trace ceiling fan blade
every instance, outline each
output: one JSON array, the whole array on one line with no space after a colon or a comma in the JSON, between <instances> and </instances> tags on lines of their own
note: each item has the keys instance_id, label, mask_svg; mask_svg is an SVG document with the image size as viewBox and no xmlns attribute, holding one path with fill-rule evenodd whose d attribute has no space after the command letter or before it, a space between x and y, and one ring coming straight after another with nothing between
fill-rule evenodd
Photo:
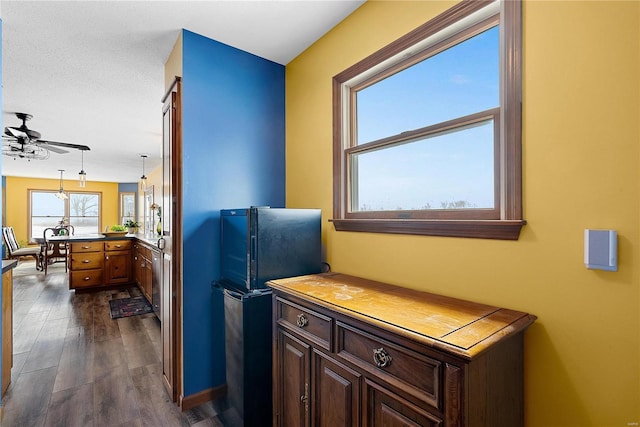
<instances>
[{"instance_id":1,"label":"ceiling fan blade","mask_svg":"<svg viewBox=\"0 0 640 427\"><path fill-rule=\"evenodd\" d=\"M85 145L67 143L61 142L51 141L39 139L35 142L49 146L56 146L77 149L83 151L87 151L91 148ZM53 151L52 147L47 147L47 148L52 150Z\"/></svg>"},{"instance_id":2,"label":"ceiling fan blade","mask_svg":"<svg viewBox=\"0 0 640 427\"><path fill-rule=\"evenodd\" d=\"M5 134L16 138L24 138L29 139L29 135L25 132L13 127L5 127Z\"/></svg>"},{"instance_id":3,"label":"ceiling fan blade","mask_svg":"<svg viewBox=\"0 0 640 427\"><path fill-rule=\"evenodd\" d=\"M40 141L38 141L34 144L40 146L45 146L42 148L44 148L52 152L59 154L63 154L68 153L68 151L57 147L52 145L46 144L39 144Z\"/></svg>"}]
</instances>

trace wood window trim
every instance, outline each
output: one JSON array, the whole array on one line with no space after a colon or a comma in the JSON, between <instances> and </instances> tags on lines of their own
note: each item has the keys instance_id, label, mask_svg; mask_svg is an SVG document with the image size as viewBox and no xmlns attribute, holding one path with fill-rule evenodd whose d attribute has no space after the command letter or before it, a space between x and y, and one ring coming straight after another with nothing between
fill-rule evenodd
<instances>
[{"instance_id":1,"label":"wood window trim","mask_svg":"<svg viewBox=\"0 0 640 427\"><path fill-rule=\"evenodd\" d=\"M500 102L502 110L500 125L500 192L500 218L495 220L475 219L435 219L402 218L411 212L402 211L393 218L366 218L348 213L348 171L344 144L342 139L344 131L343 90L344 83L445 28L488 5L493 1L464 0L445 12L333 77L333 183L333 223L336 231L344 231L460 237L511 240L517 240L522 227L527 223L523 219L522 205L521 88L521 78L522 14L521 1L502 1L500 5L500 25L502 49L506 54L501 57L500 69L502 90Z\"/></svg>"}]
</instances>

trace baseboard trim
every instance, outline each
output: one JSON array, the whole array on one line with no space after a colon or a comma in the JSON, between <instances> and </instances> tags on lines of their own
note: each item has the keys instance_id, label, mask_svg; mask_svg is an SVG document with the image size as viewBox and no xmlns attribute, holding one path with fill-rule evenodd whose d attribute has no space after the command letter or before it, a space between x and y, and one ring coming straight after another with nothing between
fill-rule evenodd
<instances>
[{"instance_id":1,"label":"baseboard trim","mask_svg":"<svg viewBox=\"0 0 640 427\"><path fill-rule=\"evenodd\" d=\"M209 401L217 399L223 396L227 393L227 388L226 384L218 387L207 389L191 395L187 396L180 396L179 402L179 406L182 411L186 411Z\"/></svg>"}]
</instances>

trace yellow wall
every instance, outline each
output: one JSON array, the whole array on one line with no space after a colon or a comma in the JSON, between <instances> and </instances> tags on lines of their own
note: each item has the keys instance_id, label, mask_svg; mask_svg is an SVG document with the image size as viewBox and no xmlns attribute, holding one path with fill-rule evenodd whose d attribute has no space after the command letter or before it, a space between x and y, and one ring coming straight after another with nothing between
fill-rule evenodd
<instances>
[{"instance_id":1,"label":"yellow wall","mask_svg":"<svg viewBox=\"0 0 640 427\"><path fill-rule=\"evenodd\" d=\"M165 89L168 90L176 77L182 77L182 42L183 34L182 29L179 34L172 50L165 64L164 70Z\"/></svg>"},{"instance_id":2,"label":"yellow wall","mask_svg":"<svg viewBox=\"0 0 640 427\"><path fill-rule=\"evenodd\" d=\"M526 333L526 425L531 426L621 426L640 421L640 330L638 277L639 211L639 88L639 2L527 1L524 5L524 128L523 135L524 211L527 224L517 242L340 232L325 221L322 229L332 270L529 312L540 318ZM287 66L287 206L292 207L321 207L326 221L332 212L331 77L448 8L453 2L369 1ZM619 272L588 271L583 265L583 230L587 228L617 229L619 236Z\"/></svg>"},{"instance_id":3,"label":"yellow wall","mask_svg":"<svg viewBox=\"0 0 640 427\"><path fill-rule=\"evenodd\" d=\"M6 220L6 225L13 226L18 241L26 241L28 237L28 190L32 189L39 190L58 190L60 186L59 180L14 177L8 176L6 180L6 204L5 208ZM76 180L63 180L63 186L65 190L98 192L102 192L102 222L100 226L101 231L105 225L118 224L118 200L118 183L88 181L84 189L79 188Z\"/></svg>"}]
</instances>

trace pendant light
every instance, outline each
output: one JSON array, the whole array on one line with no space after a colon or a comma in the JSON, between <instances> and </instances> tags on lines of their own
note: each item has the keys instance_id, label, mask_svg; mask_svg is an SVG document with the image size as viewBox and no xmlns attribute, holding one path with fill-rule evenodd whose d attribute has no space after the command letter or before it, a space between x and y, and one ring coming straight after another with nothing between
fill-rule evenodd
<instances>
[{"instance_id":1,"label":"pendant light","mask_svg":"<svg viewBox=\"0 0 640 427\"><path fill-rule=\"evenodd\" d=\"M143 191L145 191L147 186L147 178L145 174L144 163L146 157L147 159L147 155L141 154L143 155L139 155L142 157L142 175L140 179L141 181L141 186Z\"/></svg>"},{"instance_id":2,"label":"pendant light","mask_svg":"<svg viewBox=\"0 0 640 427\"><path fill-rule=\"evenodd\" d=\"M81 151L82 157L82 165L81 170L78 175L79 182L78 183L79 187L84 188L86 187L86 172L84 171L83 160L83 155L84 151L83 150Z\"/></svg>"},{"instance_id":3,"label":"pendant light","mask_svg":"<svg viewBox=\"0 0 640 427\"><path fill-rule=\"evenodd\" d=\"M64 192L63 187L63 174L64 170L59 170L60 172L60 187L58 193L55 194L56 197L62 200L64 200L68 199L68 195Z\"/></svg>"}]
</instances>

